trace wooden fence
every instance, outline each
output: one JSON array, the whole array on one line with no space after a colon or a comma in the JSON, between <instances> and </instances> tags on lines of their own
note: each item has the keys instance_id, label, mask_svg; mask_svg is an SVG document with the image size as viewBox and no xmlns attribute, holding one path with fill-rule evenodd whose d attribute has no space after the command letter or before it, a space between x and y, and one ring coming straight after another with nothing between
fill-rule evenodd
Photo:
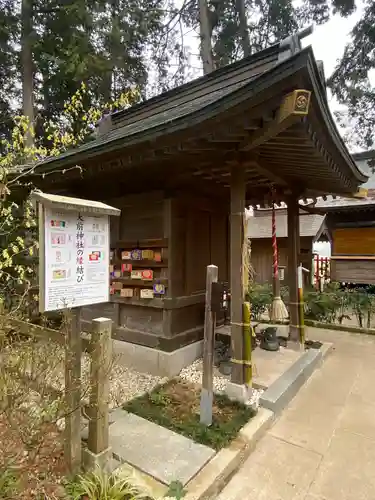
<instances>
[{"instance_id":1,"label":"wooden fence","mask_svg":"<svg viewBox=\"0 0 375 500\"><path fill-rule=\"evenodd\" d=\"M329 281L331 276L330 269L331 271L330 261L330 257L322 257L314 253L314 267L313 265L314 273L313 277L314 279L313 285L318 289L322 289L325 283Z\"/></svg>"},{"instance_id":2,"label":"wooden fence","mask_svg":"<svg viewBox=\"0 0 375 500\"><path fill-rule=\"evenodd\" d=\"M51 341L57 343L65 348L65 401L67 405L65 416L65 432L64 441L66 462L70 472L76 473L83 465L87 468L104 467L111 456L109 445L109 375L112 359L112 320L104 318L100 318L92 320L91 334L82 333L78 322L74 324L75 318L73 314L72 322L66 333L13 318L7 317L3 323L3 328L9 331L14 330L16 334L28 336L45 341ZM87 414L89 418L88 447L82 450L81 431L81 414L83 405L81 383L81 360L83 350L90 354L90 393ZM55 398L61 396L61 392L52 388L47 388ZM33 379L24 381L32 388Z\"/></svg>"}]
</instances>

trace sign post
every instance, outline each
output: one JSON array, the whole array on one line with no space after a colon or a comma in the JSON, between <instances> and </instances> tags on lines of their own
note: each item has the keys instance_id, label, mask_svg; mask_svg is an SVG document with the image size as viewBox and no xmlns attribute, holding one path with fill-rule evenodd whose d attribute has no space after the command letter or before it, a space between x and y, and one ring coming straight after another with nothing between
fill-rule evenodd
<instances>
[{"instance_id":1,"label":"sign post","mask_svg":"<svg viewBox=\"0 0 375 500\"><path fill-rule=\"evenodd\" d=\"M213 265L207 266L206 285L205 311L204 334L203 357L203 363L202 384L200 406L200 422L205 425L210 426L212 423L213 385L213 366L214 344L214 339L215 319L216 315L212 310L212 284L217 282L218 278L218 267Z\"/></svg>"},{"instance_id":2,"label":"sign post","mask_svg":"<svg viewBox=\"0 0 375 500\"><path fill-rule=\"evenodd\" d=\"M65 423L65 452L67 464L71 473L77 472L81 464L81 438L80 434L81 412L81 328L80 321L81 307L101 303L109 302L109 259L110 249L109 216L120 216L120 210L96 201L92 201L43 193L35 190L31 195L32 200L38 203L39 216L39 311L44 312L63 310L72 312L65 315L68 320L66 344L65 385L66 412Z\"/></svg>"},{"instance_id":3,"label":"sign post","mask_svg":"<svg viewBox=\"0 0 375 500\"><path fill-rule=\"evenodd\" d=\"M309 272L309 270L305 268L300 264L297 269L298 285L298 296L299 318L300 341L302 347L304 347L305 341L305 331L304 312L304 308L303 285L303 272Z\"/></svg>"}]
</instances>

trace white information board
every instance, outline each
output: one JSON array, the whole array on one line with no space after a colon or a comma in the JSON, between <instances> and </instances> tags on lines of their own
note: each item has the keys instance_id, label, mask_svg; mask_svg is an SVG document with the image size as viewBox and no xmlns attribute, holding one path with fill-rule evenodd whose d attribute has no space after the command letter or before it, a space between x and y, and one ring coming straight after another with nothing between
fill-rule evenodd
<instances>
[{"instance_id":1,"label":"white information board","mask_svg":"<svg viewBox=\"0 0 375 500\"><path fill-rule=\"evenodd\" d=\"M109 302L109 216L88 214L75 211L62 210L44 207L44 247L39 250L44 253L44 289L41 297L43 311L51 311L100 303Z\"/></svg>"}]
</instances>

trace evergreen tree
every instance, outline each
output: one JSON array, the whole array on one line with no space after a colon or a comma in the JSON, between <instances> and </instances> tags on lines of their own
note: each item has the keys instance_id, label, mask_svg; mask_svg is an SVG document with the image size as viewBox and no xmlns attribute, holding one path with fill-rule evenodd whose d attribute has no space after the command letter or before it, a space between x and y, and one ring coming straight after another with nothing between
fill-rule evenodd
<instances>
[{"instance_id":1,"label":"evergreen tree","mask_svg":"<svg viewBox=\"0 0 375 500\"><path fill-rule=\"evenodd\" d=\"M143 98L185 81L185 71L186 52L183 48L180 9L175 7L172 0L69 0L62 2L55 0L0 0L0 111L2 124L9 118L10 103L29 118L35 127L37 138L45 128L43 124L49 120L56 122L63 111L64 103L80 88L81 82L85 82L89 91L85 95L84 108L116 99L130 88L136 87Z\"/></svg>"},{"instance_id":2,"label":"evergreen tree","mask_svg":"<svg viewBox=\"0 0 375 500\"><path fill-rule=\"evenodd\" d=\"M371 0L365 0L363 15L351 32L350 39L345 48L344 53L329 81L333 93L340 103L347 106L347 113L337 113L340 122L349 122L352 137L353 133L357 144L365 148L373 147L375 140L375 86L374 79L370 80L372 72L375 68L375 2Z\"/></svg>"},{"instance_id":3,"label":"evergreen tree","mask_svg":"<svg viewBox=\"0 0 375 500\"><path fill-rule=\"evenodd\" d=\"M5 140L9 138L9 131L11 127L11 109L12 99L17 99L17 94L14 90L15 86L15 80L14 76L16 68L15 59L15 39L14 34L16 31L17 19L13 12L13 4L12 0L0 0L0 141ZM2 146L0 142L0 153L2 150Z\"/></svg>"}]
</instances>

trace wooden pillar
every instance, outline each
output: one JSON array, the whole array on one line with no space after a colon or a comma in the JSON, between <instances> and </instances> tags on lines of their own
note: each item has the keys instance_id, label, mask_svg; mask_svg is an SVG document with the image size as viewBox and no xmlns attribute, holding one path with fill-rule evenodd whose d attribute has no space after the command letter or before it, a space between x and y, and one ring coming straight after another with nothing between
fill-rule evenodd
<instances>
[{"instance_id":1,"label":"wooden pillar","mask_svg":"<svg viewBox=\"0 0 375 500\"><path fill-rule=\"evenodd\" d=\"M90 404L88 444L88 449L94 454L99 454L106 451L109 446L109 395L110 389L109 384L110 372L112 364L112 320L105 318L98 318L92 320L91 353L90 390Z\"/></svg>"},{"instance_id":2,"label":"wooden pillar","mask_svg":"<svg viewBox=\"0 0 375 500\"><path fill-rule=\"evenodd\" d=\"M289 338L295 342L299 342L299 323L298 300L298 279L297 268L299 264L298 260L299 254L299 215L298 198L294 197L290 197L287 202L287 214L288 236L288 273L289 295L289 313L290 317Z\"/></svg>"},{"instance_id":3,"label":"wooden pillar","mask_svg":"<svg viewBox=\"0 0 375 500\"><path fill-rule=\"evenodd\" d=\"M72 309L70 317L65 319L70 322L67 326L67 336L65 348L65 397L66 403L65 430L65 456L66 462L69 472L73 474L78 472L81 466L81 362L82 351L81 330L81 308Z\"/></svg>"},{"instance_id":4,"label":"wooden pillar","mask_svg":"<svg viewBox=\"0 0 375 500\"><path fill-rule=\"evenodd\" d=\"M214 341L215 333L216 314L212 310L212 289L213 283L217 283L218 279L218 267L214 265L207 266L206 283L205 312L204 335L203 360L202 388L201 392L200 409L200 422L205 425L208 426L212 425L213 386Z\"/></svg>"},{"instance_id":5,"label":"wooden pillar","mask_svg":"<svg viewBox=\"0 0 375 500\"><path fill-rule=\"evenodd\" d=\"M231 193L230 208L231 212L230 225L230 277L231 299L231 333L232 355L233 359L237 361L232 366L231 382L237 384L244 384L245 380L244 365L240 363L243 359L243 304L242 267L243 233L243 216L245 208L245 195L246 190L245 169L243 165L237 165L231 169Z\"/></svg>"}]
</instances>

